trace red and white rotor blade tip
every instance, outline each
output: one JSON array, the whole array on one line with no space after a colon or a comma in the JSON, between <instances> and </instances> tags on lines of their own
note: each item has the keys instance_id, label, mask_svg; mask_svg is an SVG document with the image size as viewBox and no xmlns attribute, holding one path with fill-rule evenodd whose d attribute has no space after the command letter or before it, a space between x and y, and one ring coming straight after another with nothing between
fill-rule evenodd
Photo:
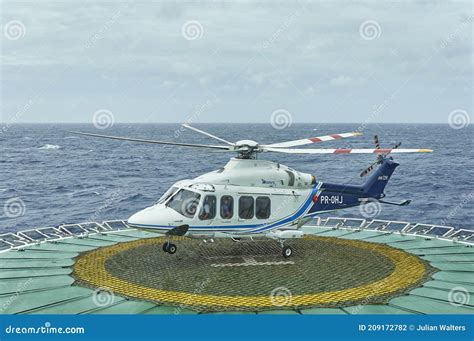
<instances>
[{"instance_id":1,"label":"red and white rotor blade tip","mask_svg":"<svg viewBox=\"0 0 474 341\"><path fill-rule=\"evenodd\" d=\"M264 145L264 147L285 148L306 145L314 143L324 142L334 140L362 135L362 133L354 132L349 133L335 134L316 137L308 138L277 143L272 144Z\"/></svg>"}]
</instances>

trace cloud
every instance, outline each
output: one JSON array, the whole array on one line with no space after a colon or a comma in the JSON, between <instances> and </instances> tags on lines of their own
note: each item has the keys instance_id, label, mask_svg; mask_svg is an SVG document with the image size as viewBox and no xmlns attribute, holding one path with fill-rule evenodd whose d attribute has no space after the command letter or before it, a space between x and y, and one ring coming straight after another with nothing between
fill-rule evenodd
<instances>
[{"instance_id":1,"label":"cloud","mask_svg":"<svg viewBox=\"0 0 474 341\"><path fill-rule=\"evenodd\" d=\"M184 112L211 93L219 97L219 102L234 118L262 121L274 107L296 107L295 122L311 120L314 106L326 105L321 110L327 112L338 106L341 113L329 116L336 121L355 120L342 112L367 112L369 104L359 100L339 102L341 98L370 98L370 105L398 90L397 109L407 114L396 114L400 120L412 120L414 112L426 111L431 114L420 120L444 122L449 103L472 111L472 103L464 90L448 100L438 95L447 84L454 84L463 90L472 78L472 22L465 24L472 16L469 2L451 2L447 1L403 3L367 2L299 2L255 3L205 1L197 3L102 2L101 3L51 2L8 2L2 6L1 23L19 19L26 27L26 35L17 41L2 39L1 59L3 98L2 120L6 121L36 93L40 93L45 104L33 106L23 117L24 121L89 120L88 114L81 114L79 98L88 98L91 112L96 107L103 108L101 97L107 97L114 103L121 103L124 120L147 120L135 112L149 112L151 107L163 107L163 113ZM182 34L182 24L195 19L203 26L202 37L189 41ZM362 39L359 26L367 20L376 21L382 32L373 40ZM202 116L203 121L221 120L222 107L215 106ZM54 112L53 101L68 110L75 115L65 116ZM172 94L180 100L167 107L158 104ZM422 93L416 104L407 102L406 93ZM242 112L261 113L262 117L242 116ZM364 114L360 114L354 119L364 121ZM128 101L124 101L123 92L128 92ZM180 120L184 117L177 114L172 120ZM386 109L388 118L392 110L389 105ZM375 97L382 90L382 98ZM445 101L441 106L435 101Z\"/></svg>"},{"instance_id":2,"label":"cloud","mask_svg":"<svg viewBox=\"0 0 474 341\"><path fill-rule=\"evenodd\" d=\"M345 86L350 85L353 83L353 79L351 77L342 75L340 76L339 76L330 80L330 84L337 87L340 86Z\"/></svg>"}]
</instances>

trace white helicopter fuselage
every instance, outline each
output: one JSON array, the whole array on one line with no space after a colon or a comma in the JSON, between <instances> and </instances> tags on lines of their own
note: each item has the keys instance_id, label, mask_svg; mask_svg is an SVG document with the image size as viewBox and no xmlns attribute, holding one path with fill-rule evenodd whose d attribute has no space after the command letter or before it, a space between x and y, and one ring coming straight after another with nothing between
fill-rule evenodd
<instances>
[{"instance_id":1,"label":"white helicopter fuselage","mask_svg":"<svg viewBox=\"0 0 474 341\"><path fill-rule=\"evenodd\" d=\"M374 136L375 149L295 148L301 146L362 135L358 132L327 135L269 144L261 144L252 140L242 140L234 143L184 123L183 127L219 141L219 145L200 144L174 141L165 141L104 135L92 133L74 132L81 135L124 141L173 146L201 148L237 153L238 157L230 160L225 167L190 180L183 180L176 183L153 205L131 216L128 220L128 225L136 228L164 232L168 236L186 236L206 239L221 238L231 238L235 240L260 236L278 240L282 247L283 257L291 257L292 247L283 245L283 240L303 237L305 233L300 228L315 215L330 211L358 206L371 200L394 205L403 206L409 204L409 200L399 203L388 202L379 200L385 197L384 188L393 172L398 165L388 154L393 153L408 153L431 152L431 149L400 149L401 142L389 149L380 148L378 136ZM275 162L257 159L258 154L269 152L292 154L376 154L378 159L361 173L361 177L375 171L362 186L317 182L315 176L297 171ZM163 245L163 251L174 255L177 248L169 239Z\"/></svg>"},{"instance_id":2,"label":"white helicopter fuselage","mask_svg":"<svg viewBox=\"0 0 474 341\"><path fill-rule=\"evenodd\" d=\"M129 225L136 228L159 231L168 231L182 225L189 225L187 236L202 238L213 238L222 233L238 236L261 234L284 228L296 228L307 215L320 186L313 175L299 172L288 167L268 160L242 159L232 158L225 167L190 180L183 180L174 184L157 203L131 216L128 220ZM287 231L288 237L295 236L295 232Z\"/></svg>"}]
</instances>

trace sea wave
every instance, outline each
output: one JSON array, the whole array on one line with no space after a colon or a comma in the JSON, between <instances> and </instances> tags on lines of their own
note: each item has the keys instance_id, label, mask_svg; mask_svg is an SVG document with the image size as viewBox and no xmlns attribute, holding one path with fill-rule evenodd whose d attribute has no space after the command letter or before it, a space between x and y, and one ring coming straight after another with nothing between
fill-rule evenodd
<instances>
[{"instance_id":1,"label":"sea wave","mask_svg":"<svg viewBox=\"0 0 474 341\"><path fill-rule=\"evenodd\" d=\"M39 148L41 150L55 149L59 149L62 147L58 145L48 144L46 144Z\"/></svg>"},{"instance_id":2,"label":"sea wave","mask_svg":"<svg viewBox=\"0 0 474 341\"><path fill-rule=\"evenodd\" d=\"M0 219L0 229L14 231L42 226L56 225L63 222L79 222L90 219L91 213L101 209L97 220L120 219L131 215L152 204L175 182L185 178L192 178L223 167L233 155L229 153L209 153L191 148L155 148L155 146L85 138L69 139L71 130L97 131L92 125L19 125L11 126L9 134L0 137L0 213L7 199L18 197L28 201L26 213L14 219ZM385 190L388 201L413 200L409 206L384 205L377 219L392 219L413 222L448 224L457 228L472 229L472 218L474 211L470 194L472 190L471 171L474 160L462 150L467 141L472 141L473 125L454 132L449 125L399 125L369 124L364 129L365 137L321 143L320 148L350 147L373 148L373 135L379 135L383 146L390 146L392 142L401 141L408 148L424 147L434 149L434 153L415 155L406 154L392 155L399 165ZM361 184L368 180L359 178L359 172L374 161L373 155L314 155L310 156L268 153L260 157L289 166L301 172L315 173L321 182ZM245 138L256 138L260 141L277 142L294 140L309 136L323 135L356 130L359 124L295 124L277 132L269 125L251 125L213 124L203 125L202 129L228 138L233 141ZM153 124L115 125L108 134L113 135L169 140L174 138L173 132L180 126ZM361 217L359 208L330 212L326 215ZM210 143L206 138L191 134L185 138L193 143ZM448 144L437 136L450 136L452 141Z\"/></svg>"}]
</instances>

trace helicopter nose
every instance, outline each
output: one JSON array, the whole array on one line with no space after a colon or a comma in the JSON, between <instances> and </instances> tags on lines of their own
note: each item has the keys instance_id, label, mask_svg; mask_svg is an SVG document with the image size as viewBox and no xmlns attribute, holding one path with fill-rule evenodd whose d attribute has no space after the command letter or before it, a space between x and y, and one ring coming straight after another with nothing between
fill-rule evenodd
<instances>
[{"instance_id":1,"label":"helicopter nose","mask_svg":"<svg viewBox=\"0 0 474 341\"><path fill-rule=\"evenodd\" d=\"M141 212L137 212L128 218L127 223L128 225L132 225L131 226L140 224L142 220L141 218L142 216Z\"/></svg>"},{"instance_id":2,"label":"helicopter nose","mask_svg":"<svg viewBox=\"0 0 474 341\"><path fill-rule=\"evenodd\" d=\"M134 214L128 218L127 223L128 225L135 226L144 225L149 224L151 220L150 211L149 209L144 209Z\"/></svg>"}]
</instances>

